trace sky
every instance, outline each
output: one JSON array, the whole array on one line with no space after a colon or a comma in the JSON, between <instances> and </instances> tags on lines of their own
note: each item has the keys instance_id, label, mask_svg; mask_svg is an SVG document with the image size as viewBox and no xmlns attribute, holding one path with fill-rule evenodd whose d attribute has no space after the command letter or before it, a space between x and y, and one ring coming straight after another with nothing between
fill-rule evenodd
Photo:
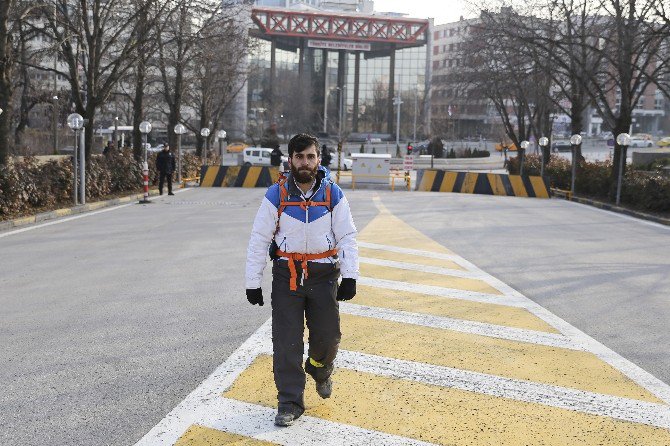
<instances>
[{"instance_id":1,"label":"sky","mask_svg":"<svg viewBox=\"0 0 670 446\"><path fill-rule=\"evenodd\" d=\"M470 18L474 16L469 10L468 2L464 0L375 0L373 8L377 11L389 12L387 11L407 13L408 17L423 18L434 17L434 24L440 24L458 21L461 15L465 18Z\"/></svg>"}]
</instances>

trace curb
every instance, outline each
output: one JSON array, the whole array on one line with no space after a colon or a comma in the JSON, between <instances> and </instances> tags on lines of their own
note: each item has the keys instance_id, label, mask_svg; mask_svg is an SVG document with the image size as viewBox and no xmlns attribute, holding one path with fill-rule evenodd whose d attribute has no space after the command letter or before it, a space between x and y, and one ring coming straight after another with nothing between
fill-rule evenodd
<instances>
[{"instance_id":1,"label":"curb","mask_svg":"<svg viewBox=\"0 0 670 446\"><path fill-rule=\"evenodd\" d=\"M80 205L70 208L63 208L37 214L31 216L21 217L10 220L0 222L0 231L25 226L31 224L38 223L66 216L75 215L103 208L131 202L135 200L141 200L144 196L143 192L131 195L108 200L88 203L84 205ZM157 189L152 191L157 191Z\"/></svg>"},{"instance_id":2,"label":"curb","mask_svg":"<svg viewBox=\"0 0 670 446\"><path fill-rule=\"evenodd\" d=\"M567 200L595 207L600 209L627 215L633 217L650 221L668 226L670 226L670 218L665 218L642 212L633 210L608 203L586 198L578 197L574 197L568 198L568 195L564 191L552 188L552 194L558 198L563 198Z\"/></svg>"}]
</instances>

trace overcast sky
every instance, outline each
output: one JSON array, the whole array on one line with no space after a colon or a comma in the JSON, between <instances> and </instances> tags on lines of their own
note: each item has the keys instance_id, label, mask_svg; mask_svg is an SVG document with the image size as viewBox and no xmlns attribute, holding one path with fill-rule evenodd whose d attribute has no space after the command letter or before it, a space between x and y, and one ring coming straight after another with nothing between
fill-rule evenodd
<instances>
[{"instance_id":1,"label":"overcast sky","mask_svg":"<svg viewBox=\"0 0 670 446\"><path fill-rule=\"evenodd\" d=\"M468 1L459 0L375 0L374 7L376 11L385 12L389 11L407 13L409 17L422 18L434 17L436 24L440 24L458 21L461 15L468 19L475 15L469 11Z\"/></svg>"}]
</instances>

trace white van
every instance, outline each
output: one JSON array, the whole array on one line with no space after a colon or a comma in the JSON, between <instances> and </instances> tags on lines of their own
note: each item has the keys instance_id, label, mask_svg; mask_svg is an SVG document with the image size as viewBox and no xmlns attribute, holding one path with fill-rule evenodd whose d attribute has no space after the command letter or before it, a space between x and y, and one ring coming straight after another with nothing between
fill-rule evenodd
<instances>
[{"instance_id":1,"label":"white van","mask_svg":"<svg viewBox=\"0 0 670 446\"><path fill-rule=\"evenodd\" d=\"M262 166L271 166L271 152L274 150L270 148L252 147L248 147L243 150L243 164L249 166L249 165ZM288 158L286 156L282 156L282 162L287 162Z\"/></svg>"}]
</instances>

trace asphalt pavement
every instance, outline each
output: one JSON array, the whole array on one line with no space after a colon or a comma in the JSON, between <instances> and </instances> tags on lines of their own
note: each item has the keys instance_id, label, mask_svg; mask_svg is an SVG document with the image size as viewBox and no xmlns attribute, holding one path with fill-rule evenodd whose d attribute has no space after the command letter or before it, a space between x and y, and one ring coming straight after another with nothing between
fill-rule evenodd
<instances>
[{"instance_id":1,"label":"asphalt pavement","mask_svg":"<svg viewBox=\"0 0 670 446\"><path fill-rule=\"evenodd\" d=\"M261 308L249 305L244 297L244 262L251 223L264 191L260 189L212 189L183 190L174 197L163 196L150 205L131 204L61 220L19 232L0 232L0 309L0 341L5 348L0 351L0 443L27 445L132 444L139 440L257 330L270 316L269 303ZM670 315L670 260L667 256L670 240L669 228L563 201L416 192L355 190L347 192L357 226L362 230L379 214L371 199L375 196L395 217L481 268L666 383L670 383L670 334L666 333ZM269 301L269 273L263 285ZM403 232L403 225L389 226Z\"/></svg>"}]
</instances>

